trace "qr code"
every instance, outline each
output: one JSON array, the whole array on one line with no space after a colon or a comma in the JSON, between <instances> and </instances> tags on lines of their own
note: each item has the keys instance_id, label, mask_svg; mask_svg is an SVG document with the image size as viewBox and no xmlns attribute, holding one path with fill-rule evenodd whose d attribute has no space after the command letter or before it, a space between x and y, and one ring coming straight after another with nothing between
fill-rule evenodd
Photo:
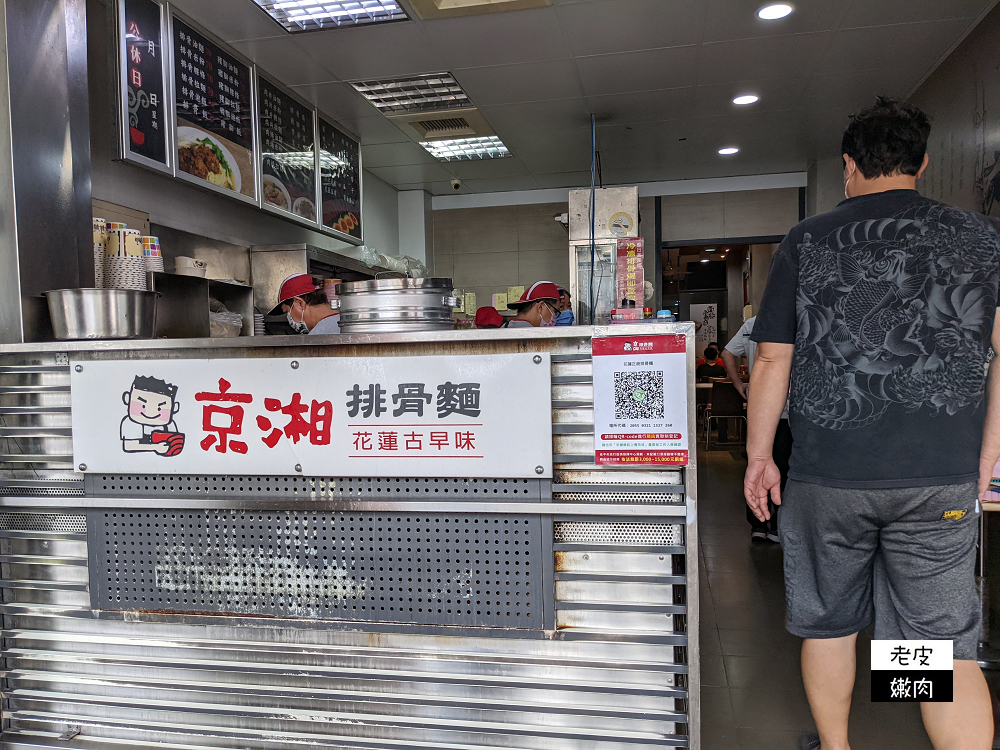
<instances>
[{"instance_id":1,"label":"qr code","mask_svg":"<svg viewBox=\"0 0 1000 750\"><path fill-rule=\"evenodd\" d=\"M643 371L619 372L614 373L615 395L615 418L626 420L662 419L664 415L664 384L663 371Z\"/></svg>"}]
</instances>

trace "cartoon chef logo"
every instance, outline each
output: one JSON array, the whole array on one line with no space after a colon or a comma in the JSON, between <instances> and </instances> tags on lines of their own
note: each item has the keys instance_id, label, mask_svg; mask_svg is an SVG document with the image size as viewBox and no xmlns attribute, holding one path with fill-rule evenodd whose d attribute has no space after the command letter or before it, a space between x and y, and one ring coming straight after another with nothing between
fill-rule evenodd
<instances>
[{"instance_id":1,"label":"cartoon chef logo","mask_svg":"<svg viewBox=\"0 0 1000 750\"><path fill-rule=\"evenodd\" d=\"M129 391L124 392L122 398L127 408L127 415L121 420L120 433L123 451L127 453L154 453L167 457L177 456L184 447L184 435L179 431L174 418L180 407L176 400L177 386L153 377L136 376Z\"/></svg>"}]
</instances>

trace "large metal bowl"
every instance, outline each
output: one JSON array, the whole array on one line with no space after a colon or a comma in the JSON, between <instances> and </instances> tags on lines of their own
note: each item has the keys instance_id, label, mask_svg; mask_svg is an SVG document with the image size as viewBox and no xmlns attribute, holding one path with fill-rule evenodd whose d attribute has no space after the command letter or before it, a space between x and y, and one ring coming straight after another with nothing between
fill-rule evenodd
<instances>
[{"instance_id":1,"label":"large metal bowl","mask_svg":"<svg viewBox=\"0 0 1000 750\"><path fill-rule=\"evenodd\" d=\"M148 339L153 337L154 327L155 303L159 293L133 290L80 288L45 291L55 336L60 340L127 339Z\"/></svg>"}]
</instances>

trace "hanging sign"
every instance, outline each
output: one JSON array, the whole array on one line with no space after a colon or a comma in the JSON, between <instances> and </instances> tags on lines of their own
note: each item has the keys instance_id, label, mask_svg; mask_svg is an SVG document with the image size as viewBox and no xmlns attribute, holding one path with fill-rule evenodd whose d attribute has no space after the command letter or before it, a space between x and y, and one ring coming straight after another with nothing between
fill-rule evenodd
<instances>
[{"instance_id":1,"label":"hanging sign","mask_svg":"<svg viewBox=\"0 0 1000 750\"><path fill-rule=\"evenodd\" d=\"M688 461L688 417L686 340L684 335L594 337L592 345L595 429L595 463L609 465L686 465Z\"/></svg>"},{"instance_id":2,"label":"hanging sign","mask_svg":"<svg viewBox=\"0 0 1000 750\"><path fill-rule=\"evenodd\" d=\"M161 4L152 0L120 0L121 45L120 52L122 99L123 149L125 158L161 170L169 170L168 145L169 124L166 117L165 84L165 62L163 44L164 13Z\"/></svg>"},{"instance_id":3,"label":"hanging sign","mask_svg":"<svg viewBox=\"0 0 1000 750\"><path fill-rule=\"evenodd\" d=\"M500 354L454 358L438 357L170 360L82 362L71 371L74 462L80 471L122 473L339 476L368 477L550 478L552 474L550 355ZM511 429L510 414L518 414L516 429Z\"/></svg>"}]
</instances>

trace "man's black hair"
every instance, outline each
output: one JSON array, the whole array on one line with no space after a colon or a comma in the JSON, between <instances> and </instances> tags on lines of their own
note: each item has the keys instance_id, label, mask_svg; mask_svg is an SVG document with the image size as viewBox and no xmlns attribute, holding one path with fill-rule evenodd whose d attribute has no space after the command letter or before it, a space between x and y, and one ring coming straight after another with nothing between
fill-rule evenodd
<instances>
[{"instance_id":1,"label":"man's black hair","mask_svg":"<svg viewBox=\"0 0 1000 750\"><path fill-rule=\"evenodd\" d=\"M141 390L166 396L172 399L175 398L178 388L176 385L166 383L165 381L152 377L136 376L133 381L132 388Z\"/></svg>"},{"instance_id":2,"label":"man's black hair","mask_svg":"<svg viewBox=\"0 0 1000 750\"><path fill-rule=\"evenodd\" d=\"M923 163L931 126L927 115L915 105L879 95L873 105L852 115L843 136L841 150L853 159L866 179L899 174L915 176Z\"/></svg>"},{"instance_id":3,"label":"man's black hair","mask_svg":"<svg viewBox=\"0 0 1000 750\"><path fill-rule=\"evenodd\" d=\"M712 346L708 346L704 351L704 356L706 360L715 360L718 356L718 349Z\"/></svg>"},{"instance_id":4,"label":"man's black hair","mask_svg":"<svg viewBox=\"0 0 1000 750\"><path fill-rule=\"evenodd\" d=\"M330 306L329 300L324 291L320 290L317 290L296 296L302 299L307 306Z\"/></svg>"}]
</instances>

